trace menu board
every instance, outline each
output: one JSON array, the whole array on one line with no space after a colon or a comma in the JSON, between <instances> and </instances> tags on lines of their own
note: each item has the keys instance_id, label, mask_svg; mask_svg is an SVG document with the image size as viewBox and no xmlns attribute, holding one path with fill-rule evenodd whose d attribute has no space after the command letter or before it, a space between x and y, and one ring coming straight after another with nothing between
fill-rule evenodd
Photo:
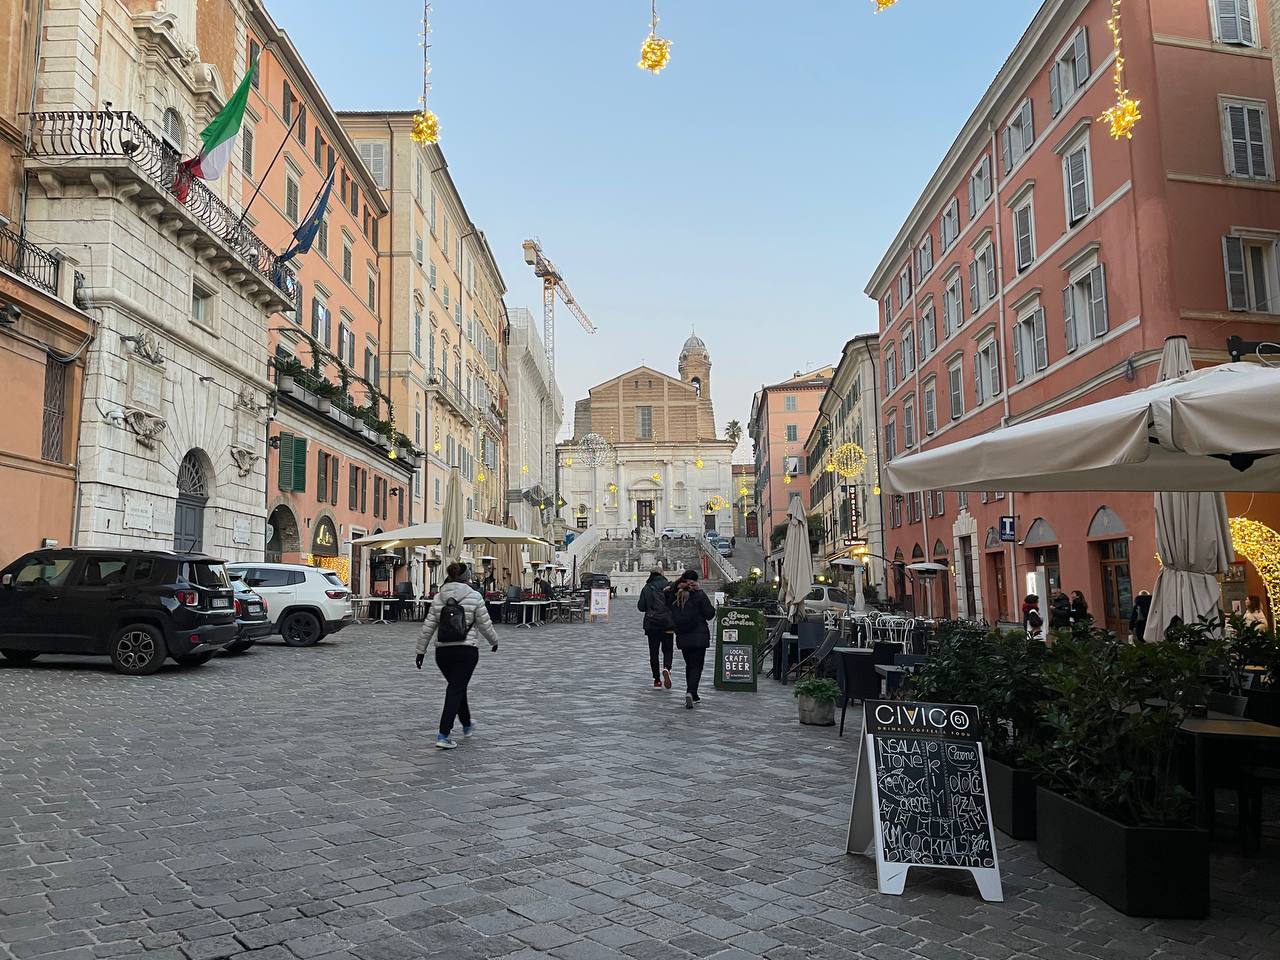
<instances>
[{"instance_id":1,"label":"menu board","mask_svg":"<svg viewBox=\"0 0 1280 960\"><path fill-rule=\"evenodd\" d=\"M747 608L722 607L716 611L715 632L716 645L714 683L716 689L754 692L757 688L756 655L764 634L764 618L761 611Z\"/></svg>"},{"instance_id":2,"label":"menu board","mask_svg":"<svg viewBox=\"0 0 1280 960\"><path fill-rule=\"evenodd\" d=\"M590 603L589 614L592 619L601 618L609 619L610 609L611 591L606 588L600 588L590 590Z\"/></svg>"},{"instance_id":3,"label":"menu board","mask_svg":"<svg viewBox=\"0 0 1280 960\"><path fill-rule=\"evenodd\" d=\"M880 892L901 895L911 865L971 871L984 900L1003 900L993 828L986 790L985 770L977 710L974 706L869 700L864 703L863 737L856 774L847 850L876 857Z\"/></svg>"}]
</instances>

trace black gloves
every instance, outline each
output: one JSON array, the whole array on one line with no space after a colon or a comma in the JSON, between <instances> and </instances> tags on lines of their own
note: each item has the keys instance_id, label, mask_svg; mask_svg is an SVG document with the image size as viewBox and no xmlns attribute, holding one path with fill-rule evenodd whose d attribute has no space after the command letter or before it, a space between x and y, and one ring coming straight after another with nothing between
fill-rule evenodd
<instances>
[{"instance_id":1,"label":"black gloves","mask_svg":"<svg viewBox=\"0 0 1280 960\"><path fill-rule=\"evenodd\" d=\"M491 652L497 653L498 649L498 645L499 644L495 643L491 645Z\"/></svg>"},{"instance_id":2,"label":"black gloves","mask_svg":"<svg viewBox=\"0 0 1280 960\"><path fill-rule=\"evenodd\" d=\"M416 667L420 670L422 666L425 659L425 655L420 653L416 655L415 659Z\"/></svg>"}]
</instances>

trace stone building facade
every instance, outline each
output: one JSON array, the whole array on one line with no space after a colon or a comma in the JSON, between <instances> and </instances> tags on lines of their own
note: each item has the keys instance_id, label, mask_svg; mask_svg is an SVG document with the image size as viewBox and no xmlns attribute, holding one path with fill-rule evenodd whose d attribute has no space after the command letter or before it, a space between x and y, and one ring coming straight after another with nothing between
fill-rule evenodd
<instances>
[{"instance_id":1,"label":"stone building facade","mask_svg":"<svg viewBox=\"0 0 1280 960\"><path fill-rule=\"evenodd\" d=\"M510 342L507 352L507 373L510 401L510 424L507 466L507 498L509 515L517 528L548 539L554 539L554 521L558 511L544 508L544 502L557 496L556 476L557 462L556 440L563 421L563 398L549 363L537 322L527 308L510 308Z\"/></svg>"}]
</instances>

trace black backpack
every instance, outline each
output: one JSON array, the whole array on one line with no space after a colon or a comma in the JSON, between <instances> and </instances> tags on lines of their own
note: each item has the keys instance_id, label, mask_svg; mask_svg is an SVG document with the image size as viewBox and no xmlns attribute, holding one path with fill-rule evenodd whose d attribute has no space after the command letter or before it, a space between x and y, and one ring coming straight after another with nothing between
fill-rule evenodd
<instances>
[{"instance_id":1,"label":"black backpack","mask_svg":"<svg viewBox=\"0 0 1280 960\"><path fill-rule=\"evenodd\" d=\"M439 637L438 642L444 644L455 644L465 642L471 626L467 622L466 611L456 598L449 598L445 602L441 611L439 625Z\"/></svg>"},{"instance_id":2,"label":"black backpack","mask_svg":"<svg viewBox=\"0 0 1280 960\"><path fill-rule=\"evenodd\" d=\"M670 608L668 607L666 595L662 589L653 588L650 591L644 618L643 627L646 631L658 632L674 630L674 622Z\"/></svg>"}]
</instances>

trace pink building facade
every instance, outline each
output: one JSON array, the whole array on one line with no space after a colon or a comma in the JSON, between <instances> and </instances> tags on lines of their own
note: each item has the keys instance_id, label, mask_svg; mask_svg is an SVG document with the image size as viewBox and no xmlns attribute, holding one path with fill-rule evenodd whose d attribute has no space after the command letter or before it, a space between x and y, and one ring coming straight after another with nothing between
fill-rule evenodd
<instances>
[{"instance_id":1,"label":"pink building facade","mask_svg":"<svg viewBox=\"0 0 1280 960\"><path fill-rule=\"evenodd\" d=\"M1114 101L1107 0L1048 0L959 134L865 288L880 303L882 456L889 459L1120 394L1153 381L1164 340L1177 334L1188 338L1197 365L1224 361L1227 336L1273 340L1280 317L1280 198L1276 178L1275 94L1266 24L1249 0L1212 4L1197 0L1124 0L1125 81L1143 111L1132 140L1114 140L1099 117ZM1150 494L886 493L886 554L892 559L941 561L948 571L931 581L899 571L889 590L933 615L1016 620L1028 572L1043 565L1053 590L1082 590L1098 620L1125 633L1132 595L1152 586L1157 571ZM1001 541L1001 517L1015 517L1014 541Z\"/></svg>"}]
</instances>

